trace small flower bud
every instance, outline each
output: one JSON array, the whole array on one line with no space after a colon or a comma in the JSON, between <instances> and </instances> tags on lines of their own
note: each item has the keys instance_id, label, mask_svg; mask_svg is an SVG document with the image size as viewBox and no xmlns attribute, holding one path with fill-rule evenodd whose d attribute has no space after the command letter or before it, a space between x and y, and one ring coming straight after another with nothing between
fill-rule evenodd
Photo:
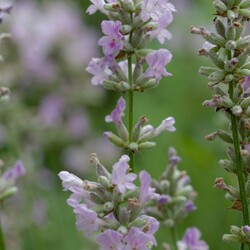
<instances>
[{"instance_id":1,"label":"small flower bud","mask_svg":"<svg viewBox=\"0 0 250 250\"><path fill-rule=\"evenodd\" d=\"M237 47L237 43L234 41L232 40L230 40L226 42L225 47L227 50L233 50Z\"/></svg>"},{"instance_id":2,"label":"small flower bud","mask_svg":"<svg viewBox=\"0 0 250 250\"><path fill-rule=\"evenodd\" d=\"M98 204L103 204L104 203L104 199L103 201L99 196L94 193L90 193L89 197L90 195L90 200L95 203Z\"/></svg>"},{"instance_id":3,"label":"small flower bud","mask_svg":"<svg viewBox=\"0 0 250 250\"><path fill-rule=\"evenodd\" d=\"M242 114L242 110L241 106L237 105L233 106L231 109L232 113L236 116L240 116Z\"/></svg>"},{"instance_id":4,"label":"small flower bud","mask_svg":"<svg viewBox=\"0 0 250 250\"><path fill-rule=\"evenodd\" d=\"M107 212L111 212L114 208L114 203L112 202L106 202L104 205L104 211Z\"/></svg>"},{"instance_id":5,"label":"small flower bud","mask_svg":"<svg viewBox=\"0 0 250 250\"><path fill-rule=\"evenodd\" d=\"M208 76L212 73L213 73L219 69L211 67L206 67L202 66L200 67L198 72L202 75L204 75Z\"/></svg>"},{"instance_id":6,"label":"small flower bud","mask_svg":"<svg viewBox=\"0 0 250 250\"><path fill-rule=\"evenodd\" d=\"M99 176L98 181L103 187L108 188L109 188L111 183L109 181L107 177L103 176Z\"/></svg>"},{"instance_id":7,"label":"small flower bud","mask_svg":"<svg viewBox=\"0 0 250 250\"><path fill-rule=\"evenodd\" d=\"M228 10L227 13L227 17L231 20L235 19L236 15L235 14L232 10Z\"/></svg>"},{"instance_id":8,"label":"small flower bud","mask_svg":"<svg viewBox=\"0 0 250 250\"><path fill-rule=\"evenodd\" d=\"M231 72L237 67L238 63L239 62L237 58L232 58L232 59L226 62L225 67L224 67L227 72Z\"/></svg>"},{"instance_id":9,"label":"small flower bud","mask_svg":"<svg viewBox=\"0 0 250 250\"><path fill-rule=\"evenodd\" d=\"M226 33L226 37L229 42L230 40L232 41L236 40L235 39L236 32L235 29L233 25L229 26Z\"/></svg>"},{"instance_id":10,"label":"small flower bud","mask_svg":"<svg viewBox=\"0 0 250 250\"><path fill-rule=\"evenodd\" d=\"M129 144L128 147L133 153L138 152L139 148L138 149L138 144L134 142L133 142Z\"/></svg>"},{"instance_id":11,"label":"small flower bud","mask_svg":"<svg viewBox=\"0 0 250 250\"><path fill-rule=\"evenodd\" d=\"M218 130L217 132L217 136L222 140L225 142L229 143L233 143L233 140L230 134L222 130Z\"/></svg>"},{"instance_id":12,"label":"small flower bud","mask_svg":"<svg viewBox=\"0 0 250 250\"><path fill-rule=\"evenodd\" d=\"M142 116L135 126L134 127L132 133L132 140L134 141L138 141L141 131L142 126L147 122L147 120L146 116Z\"/></svg>"},{"instance_id":13,"label":"small flower bud","mask_svg":"<svg viewBox=\"0 0 250 250\"><path fill-rule=\"evenodd\" d=\"M223 2L220 0L215 0L214 2L213 0L213 5L218 12L220 13L227 12L228 9L224 2Z\"/></svg>"},{"instance_id":14,"label":"small flower bud","mask_svg":"<svg viewBox=\"0 0 250 250\"><path fill-rule=\"evenodd\" d=\"M241 241L240 237L235 235L229 234L224 234L222 238L223 241L227 243L237 242L240 243Z\"/></svg>"},{"instance_id":15,"label":"small flower bud","mask_svg":"<svg viewBox=\"0 0 250 250\"><path fill-rule=\"evenodd\" d=\"M237 40L236 45L237 43L237 48L242 48L240 49L248 48L250 44L250 35L248 35L242 38L239 38L239 40Z\"/></svg>"},{"instance_id":16,"label":"small flower bud","mask_svg":"<svg viewBox=\"0 0 250 250\"><path fill-rule=\"evenodd\" d=\"M104 134L103 135L111 142L117 146L120 147L124 148L126 145L126 143L124 141L114 134L112 132L108 131L109 132L104 132Z\"/></svg>"},{"instance_id":17,"label":"small flower bud","mask_svg":"<svg viewBox=\"0 0 250 250\"><path fill-rule=\"evenodd\" d=\"M240 8L242 9L246 9L250 7L250 0L243 0L239 5Z\"/></svg>"},{"instance_id":18,"label":"small flower bud","mask_svg":"<svg viewBox=\"0 0 250 250\"><path fill-rule=\"evenodd\" d=\"M225 76L224 82L229 83L234 80L234 75L233 74L229 74Z\"/></svg>"},{"instance_id":19,"label":"small flower bud","mask_svg":"<svg viewBox=\"0 0 250 250\"><path fill-rule=\"evenodd\" d=\"M142 227L146 225L147 224L147 220L145 219L136 219L130 223L129 226L132 227L132 226L137 227Z\"/></svg>"},{"instance_id":20,"label":"small flower bud","mask_svg":"<svg viewBox=\"0 0 250 250\"><path fill-rule=\"evenodd\" d=\"M250 104L250 96L249 96L245 98L244 98L240 104L241 108L244 109L248 108Z\"/></svg>"},{"instance_id":21,"label":"small flower bud","mask_svg":"<svg viewBox=\"0 0 250 250\"><path fill-rule=\"evenodd\" d=\"M220 160L219 163L219 165L225 169L225 170L229 172L234 173L236 172L236 167L234 163L235 162L229 161L231 160L223 159L225 160Z\"/></svg>"},{"instance_id":22,"label":"small flower bud","mask_svg":"<svg viewBox=\"0 0 250 250\"><path fill-rule=\"evenodd\" d=\"M0 201L5 199L17 193L18 189L18 188L14 186L14 187L7 188L5 191L0 194Z\"/></svg>"},{"instance_id":23,"label":"small flower bud","mask_svg":"<svg viewBox=\"0 0 250 250\"><path fill-rule=\"evenodd\" d=\"M232 25L234 26L236 34L235 32L235 39L233 40L238 40L242 35L244 31L244 25L243 25L239 22L234 22Z\"/></svg>"},{"instance_id":24,"label":"small flower bud","mask_svg":"<svg viewBox=\"0 0 250 250\"><path fill-rule=\"evenodd\" d=\"M131 0L120 0L121 3L123 8L129 12L136 10L135 9L134 2Z\"/></svg>"},{"instance_id":25,"label":"small flower bud","mask_svg":"<svg viewBox=\"0 0 250 250\"><path fill-rule=\"evenodd\" d=\"M119 220L118 220L122 225L126 225L129 222L130 214L127 207L123 206L125 207L119 206L118 212L118 216Z\"/></svg>"},{"instance_id":26,"label":"small flower bud","mask_svg":"<svg viewBox=\"0 0 250 250\"><path fill-rule=\"evenodd\" d=\"M117 232L122 233L120 234L126 235L128 233L128 229L124 226L120 226L117 230Z\"/></svg>"},{"instance_id":27,"label":"small flower bud","mask_svg":"<svg viewBox=\"0 0 250 250\"><path fill-rule=\"evenodd\" d=\"M250 70L248 69L239 69L241 70L237 70L237 74L238 72L239 76L244 76L242 77L246 76L250 76Z\"/></svg>"},{"instance_id":28,"label":"small flower bud","mask_svg":"<svg viewBox=\"0 0 250 250\"><path fill-rule=\"evenodd\" d=\"M221 36L225 38L225 27L223 23L218 17L215 21L215 26L217 33L221 35Z\"/></svg>"},{"instance_id":29,"label":"small flower bud","mask_svg":"<svg viewBox=\"0 0 250 250\"><path fill-rule=\"evenodd\" d=\"M148 149L156 146L156 143L155 142L151 142L147 141L145 142L139 143L138 148L139 150L144 149Z\"/></svg>"},{"instance_id":30,"label":"small flower bud","mask_svg":"<svg viewBox=\"0 0 250 250\"><path fill-rule=\"evenodd\" d=\"M109 11L117 12L121 10L121 6L118 2L116 3L104 4L104 9L108 10Z\"/></svg>"},{"instance_id":31,"label":"small flower bud","mask_svg":"<svg viewBox=\"0 0 250 250\"><path fill-rule=\"evenodd\" d=\"M247 18L250 18L250 10L246 9L240 9L239 12L240 15Z\"/></svg>"}]
</instances>

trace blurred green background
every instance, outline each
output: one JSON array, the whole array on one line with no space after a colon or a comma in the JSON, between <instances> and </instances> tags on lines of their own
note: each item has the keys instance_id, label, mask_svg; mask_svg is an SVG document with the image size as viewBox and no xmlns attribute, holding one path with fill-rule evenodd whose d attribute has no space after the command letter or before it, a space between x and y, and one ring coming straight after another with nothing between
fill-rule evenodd
<instances>
[{"instance_id":1,"label":"blurred green background","mask_svg":"<svg viewBox=\"0 0 250 250\"><path fill-rule=\"evenodd\" d=\"M1 65L2 73L1 77L2 85L10 86L12 93L10 101L2 105L1 110L2 124L0 128L0 152L6 165L12 165L17 158L23 161L27 169L27 175L19 180L19 193L4 204L2 210L2 221L9 250L42 250L46 249L75 250L98 249L91 239L86 241L83 234L78 232L75 227L75 217L71 209L66 203L69 193L63 192L57 173L65 169L78 175L83 179L93 177L95 169L88 161L90 152L97 152L101 161L110 168L123 152L107 148L109 143L101 139L103 131L114 129L110 124L104 124L104 116L109 114L118 98L118 94L112 92L108 93L97 87L91 88L90 78L84 71L90 58L82 60L77 56L86 55L90 49L95 54L87 56L98 56L99 51L93 47L101 35L99 25L104 16L98 13L92 16L85 15L90 1L60 1L59 5L52 7L51 1L23 1L17 2L12 15L7 17L1 30L12 32L13 39L4 43L1 51L6 61ZM157 147L138 155L136 159L136 173L145 168L155 178L159 177L167 163L167 150L169 146L175 147L182 160L179 169L186 170L192 179L192 183L198 195L195 201L198 210L190 214L178 230L181 237L186 227L195 226L201 230L203 239L208 242L211 250L235 249L238 245L229 245L222 242L221 238L224 233L229 233L230 225L240 225L241 217L239 212L226 209L231 205L224 198L224 193L213 188L215 178L223 176L230 184L235 182L234 176L229 175L219 167L218 161L226 156L226 146L220 141L208 142L204 140L204 136L225 125L221 115L212 109L202 107L202 102L211 97L211 91L207 86L207 79L197 73L200 66L210 64L206 59L196 55L198 50L204 43L200 37L189 34L190 25L212 27L213 11L210 1L172 0L177 9L174 22L168 27L174 38L163 45L173 53L173 59L166 69L174 75L162 80L158 87L144 93L136 93L135 110L135 118L146 115L150 123L155 126L168 116L175 116L177 132L173 133L164 133L157 141ZM31 51L37 42L45 38L39 36L51 28L53 20L56 26L63 30L68 28L69 32L53 40L53 46L42 43L41 48L46 48L46 59L54 64L44 63L57 71L52 76L36 75L34 63L30 65L26 62L31 59L25 53L31 52L32 60L38 60L39 53L35 54ZM53 113L51 117L57 121L53 125L41 122L43 100L52 93L63 98L65 104L54 110L63 116L59 118ZM73 109L81 117L83 111L88 125L80 127L79 134L71 136L67 126L72 123L71 113ZM171 241L169 232L162 230L157 234L158 244L157 249L162 249L162 242ZM76 15L75 26L67 26L63 15ZM69 45L76 49L76 44L85 45L75 52L64 54ZM151 47L160 48L159 43L153 42ZM79 26L74 33L70 27ZM21 11L24 11L22 18L18 19ZM74 61L79 61L78 66L74 66ZM56 29L47 37L51 38ZM22 29L28 33L22 34ZM25 6L29 6L25 12Z\"/></svg>"}]
</instances>

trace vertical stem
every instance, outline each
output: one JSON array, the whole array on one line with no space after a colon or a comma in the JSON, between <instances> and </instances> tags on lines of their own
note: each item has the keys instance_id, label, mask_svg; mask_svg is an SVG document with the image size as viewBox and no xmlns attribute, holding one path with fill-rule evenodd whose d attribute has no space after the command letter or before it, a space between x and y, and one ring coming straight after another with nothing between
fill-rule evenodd
<instances>
[{"instance_id":1,"label":"vertical stem","mask_svg":"<svg viewBox=\"0 0 250 250\"><path fill-rule=\"evenodd\" d=\"M134 109L133 111L134 105L134 98L133 91L131 88L128 93L128 105L129 105L128 109L129 115L129 124L128 128L129 136L129 143L133 142L132 141L132 134L134 119ZM131 87L132 87L133 82L132 81L132 58L130 54L128 57L128 80ZM131 171L134 172L134 153L130 150L129 149L130 165Z\"/></svg>"},{"instance_id":2,"label":"vertical stem","mask_svg":"<svg viewBox=\"0 0 250 250\"><path fill-rule=\"evenodd\" d=\"M235 157L237 171L237 175L240 193L241 202L242 206L243 219L244 225L249 225L249 217L248 206L246 197L245 186L245 181L244 177L242 159L240 149L239 138L238 134L237 121L237 117L233 114L231 112L231 121L233 140L234 143ZM229 90L230 98L232 99L234 84L233 80L229 85Z\"/></svg>"},{"instance_id":3,"label":"vertical stem","mask_svg":"<svg viewBox=\"0 0 250 250\"><path fill-rule=\"evenodd\" d=\"M2 227L1 220L0 223L0 250L5 250L5 245L3 232Z\"/></svg>"},{"instance_id":4,"label":"vertical stem","mask_svg":"<svg viewBox=\"0 0 250 250\"><path fill-rule=\"evenodd\" d=\"M173 244L173 250L178 250L177 245L177 237L178 239L176 229L175 227L171 227L171 233Z\"/></svg>"},{"instance_id":5,"label":"vertical stem","mask_svg":"<svg viewBox=\"0 0 250 250\"><path fill-rule=\"evenodd\" d=\"M128 64L128 81L131 88L130 89L128 92L128 100L129 124L128 129L129 135L129 143L132 143L132 135L134 120L134 95L132 87L133 87L133 82L132 63L132 54L128 54L127 58ZM131 172L134 172L134 153L130 150L129 149L130 164ZM131 44L133 33L133 31L131 31L129 37L129 41ZM131 25L133 22L133 15L131 14L130 18L131 20Z\"/></svg>"}]
</instances>

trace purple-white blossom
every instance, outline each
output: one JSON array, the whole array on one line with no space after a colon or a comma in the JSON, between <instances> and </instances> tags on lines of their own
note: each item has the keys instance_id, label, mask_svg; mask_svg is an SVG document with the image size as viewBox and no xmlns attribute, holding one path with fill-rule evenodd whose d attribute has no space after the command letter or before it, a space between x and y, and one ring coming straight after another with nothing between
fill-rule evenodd
<instances>
[{"instance_id":1,"label":"purple-white blossom","mask_svg":"<svg viewBox=\"0 0 250 250\"><path fill-rule=\"evenodd\" d=\"M244 91L244 93L249 94L250 92L250 77L246 77L244 82L242 83L242 87Z\"/></svg>"},{"instance_id":2,"label":"purple-white blossom","mask_svg":"<svg viewBox=\"0 0 250 250\"><path fill-rule=\"evenodd\" d=\"M100 234L96 237L96 242L101 246L100 250L109 250L111 249L122 250L124 245L122 244L123 234L120 233L116 231L109 229Z\"/></svg>"},{"instance_id":3,"label":"purple-white blossom","mask_svg":"<svg viewBox=\"0 0 250 250\"><path fill-rule=\"evenodd\" d=\"M26 172L26 171L21 161L20 160L15 163L15 164L12 168L8 169L3 173L2 178L6 181L15 183L17 179L21 176L24 176Z\"/></svg>"},{"instance_id":4,"label":"purple-white blossom","mask_svg":"<svg viewBox=\"0 0 250 250\"><path fill-rule=\"evenodd\" d=\"M176 120L172 117L167 117L169 118L164 119L160 125L155 129L155 134L158 135L164 131L174 132L177 129L174 127L175 121Z\"/></svg>"},{"instance_id":5,"label":"purple-white blossom","mask_svg":"<svg viewBox=\"0 0 250 250\"><path fill-rule=\"evenodd\" d=\"M187 229L182 239L182 240L177 242L178 250L208 250L209 248L206 242L202 240L200 240L201 234L199 230L197 228L193 227Z\"/></svg>"},{"instance_id":6,"label":"purple-white blossom","mask_svg":"<svg viewBox=\"0 0 250 250\"><path fill-rule=\"evenodd\" d=\"M167 15L167 18L171 20L173 19L172 14L173 11L176 11L173 5L174 4L169 3L168 0L164 1L165 0L144 0L142 3L141 19L145 22L149 20L150 18L154 21L158 21L159 17L160 17L163 15Z\"/></svg>"},{"instance_id":7,"label":"purple-white blossom","mask_svg":"<svg viewBox=\"0 0 250 250\"><path fill-rule=\"evenodd\" d=\"M154 237L150 235L145 233L138 228L134 227L131 227L128 234L126 236L125 235L124 242L126 242L126 246L122 249L125 250L129 250L133 249L142 250L147 250L151 248L151 247L154 243Z\"/></svg>"},{"instance_id":8,"label":"purple-white blossom","mask_svg":"<svg viewBox=\"0 0 250 250\"><path fill-rule=\"evenodd\" d=\"M129 158L127 155L123 155L118 162L113 165L112 177L111 179L112 183L116 185L119 192L121 193L125 193L126 189L133 189L135 188L135 184L132 182L136 179L137 175L133 173L128 173L129 167L128 163L130 159Z\"/></svg>"},{"instance_id":9,"label":"purple-white blossom","mask_svg":"<svg viewBox=\"0 0 250 250\"><path fill-rule=\"evenodd\" d=\"M87 208L84 204L80 204L73 209L75 210L73 210L76 215L76 226L79 232L83 230L85 233L86 237L90 237L92 232L96 231L99 229L100 221L99 221L97 213L92 210Z\"/></svg>"},{"instance_id":10,"label":"purple-white blossom","mask_svg":"<svg viewBox=\"0 0 250 250\"><path fill-rule=\"evenodd\" d=\"M146 202L153 198L157 198L160 196L154 192L155 190L155 188L153 188L149 185L151 185L151 178L149 174L145 171L144 170L140 172L139 175L140 182L141 184L139 198L140 204L142 207L145 203Z\"/></svg>"},{"instance_id":11,"label":"purple-white blossom","mask_svg":"<svg viewBox=\"0 0 250 250\"><path fill-rule=\"evenodd\" d=\"M118 55L120 51L123 47L123 40L122 42L123 37L119 30L121 29L122 25L123 24L119 21L102 21L101 25L103 33L107 36L105 36L99 39L98 44L98 45L102 46L105 57L106 56L112 59L113 58L117 55Z\"/></svg>"},{"instance_id":12,"label":"purple-white blossom","mask_svg":"<svg viewBox=\"0 0 250 250\"><path fill-rule=\"evenodd\" d=\"M91 78L91 83L96 86L97 85L101 85L103 82L104 81L108 79L108 78L112 73L112 72L108 67L108 65L104 62L104 58L92 58L88 65L86 69L87 72L93 75L92 80Z\"/></svg>"},{"instance_id":13,"label":"purple-white blossom","mask_svg":"<svg viewBox=\"0 0 250 250\"><path fill-rule=\"evenodd\" d=\"M171 74L170 73L166 71L165 66L170 62L172 58L172 54L166 49L159 49L158 51L154 52L148 53L145 59L146 59L146 61L149 66L145 73L145 76L150 78L151 77L156 77L154 78L158 81L160 81L163 75L166 76L171 76Z\"/></svg>"},{"instance_id":14,"label":"purple-white blossom","mask_svg":"<svg viewBox=\"0 0 250 250\"><path fill-rule=\"evenodd\" d=\"M78 177L77 176L66 171L61 171L58 175L62 181L62 185L65 191L71 188L72 187L76 186L77 187L82 187L84 186L84 182Z\"/></svg>"},{"instance_id":15,"label":"purple-white blossom","mask_svg":"<svg viewBox=\"0 0 250 250\"><path fill-rule=\"evenodd\" d=\"M126 103L124 98L122 97L120 97L115 108L111 113L111 114L106 116L105 119L106 122L113 122L117 125L121 122L121 118L123 115L123 113L126 107Z\"/></svg>"}]
</instances>

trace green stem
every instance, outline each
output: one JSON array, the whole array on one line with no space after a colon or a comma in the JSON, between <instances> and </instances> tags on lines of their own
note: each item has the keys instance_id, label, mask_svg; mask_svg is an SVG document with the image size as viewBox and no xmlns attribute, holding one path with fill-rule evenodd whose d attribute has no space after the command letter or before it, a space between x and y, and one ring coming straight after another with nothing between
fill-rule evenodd
<instances>
[{"instance_id":1,"label":"green stem","mask_svg":"<svg viewBox=\"0 0 250 250\"><path fill-rule=\"evenodd\" d=\"M239 187L241 201L242 207L243 219L244 225L249 225L249 218L248 205L246 197L245 186L245 181L244 177L242 159L241 155L239 139L237 123L237 117L233 114L231 112L231 122L233 139L235 154L235 158L237 171L237 175ZM230 97L232 100L233 94L234 82L230 82L229 87L229 91Z\"/></svg>"},{"instance_id":2,"label":"green stem","mask_svg":"<svg viewBox=\"0 0 250 250\"><path fill-rule=\"evenodd\" d=\"M0 250L5 250L5 245L3 232L1 222L0 220Z\"/></svg>"},{"instance_id":3,"label":"green stem","mask_svg":"<svg viewBox=\"0 0 250 250\"><path fill-rule=\"evenodd\" d=\"M173 250L178 250L177 245L177 237L178 239L176 229L177 228L173 227L171 229L171 233L173 244Z\"/></svg>"},{"instance_id":4,"label":"green stem","mask_svg":"<svg viewBox=\"0 0 250 250\"><path fill-rule=\"evenodd\" d=\"M130 89L128 93L128 101L129 123L128 129L129 135L129 143L132 143L132 135L134 120L134 96L133 89ZM132 58L130 54L128 57L128 80L131 87L132 87L133 84L132 79ZM129 149L130 164L131 172L134 172L134 153L130 150Z\"/></svg>"},{"instance_id":5,"label":"green stem","mask_svg":"<svg viewBox=\"0 0 250 250\"><path fill-rule=\"evenodd\" d=\"M129 133L129 144L132 143L132 135L134 120L134 101L133 82L132 61L132 54L128 54L127 58L128 64L128 81L131 88L130 89L128 92L128 103L129 121L128 131ZM134 153L130 150L129 149L130 164L131 172L134 172ZM131 31L129 37L129 42L131 43L133 35L133 31ZM133 22L133 14L130 15L131 23L132 24Z\"/></svg>"}]
</instances>

